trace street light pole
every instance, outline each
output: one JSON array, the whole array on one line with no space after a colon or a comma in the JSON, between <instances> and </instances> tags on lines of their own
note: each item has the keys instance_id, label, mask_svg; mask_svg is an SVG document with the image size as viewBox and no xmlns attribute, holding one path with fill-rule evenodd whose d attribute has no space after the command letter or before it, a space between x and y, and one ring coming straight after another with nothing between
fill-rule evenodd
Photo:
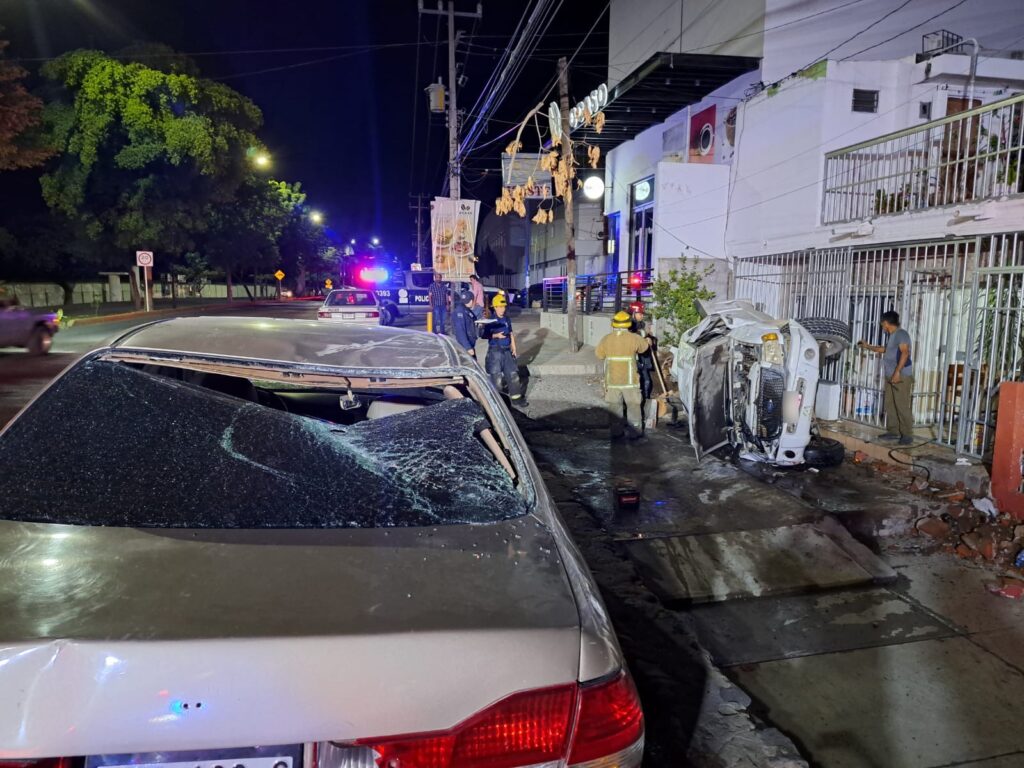
<instances>
[{"instance_id":1,"label":"street light pole","mask_svg":"<svg viewBox=\"0 0 1024 768\"><path fill-rule=\"evenodd\" d=\"M458 151L457 75L456 68L456 50L455 15L454 0L448 0L448 27L449 49L448 53L449 73L449 106L448 111L449 145L449 160L450 198L459 199L461 195L460 173Z\"/></svg>"}]
</instances>

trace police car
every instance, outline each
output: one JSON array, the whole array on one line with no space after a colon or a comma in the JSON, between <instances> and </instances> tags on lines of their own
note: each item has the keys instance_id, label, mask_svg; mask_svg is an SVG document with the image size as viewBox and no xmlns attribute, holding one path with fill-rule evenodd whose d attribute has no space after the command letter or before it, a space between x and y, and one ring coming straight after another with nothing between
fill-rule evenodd
<instances>
[{"instance_id":1,"label":"police car","mask_svg":"<svg viewBox=\"0 0 1024 768\"><path fill-rule=\"evenodd\" d=\"M382 324L391 325L399 318L414 315L427 315L430 310L429 286L434 282L434 269L413 269L396 271L386 283L379 283L374 290L382 309ZM511 292L496 287L484 286L486 306L490 306L495 295L503 292L510 303L515 299ZM450 287L457 290L463 287L468 288L468 283L451 282Z\"/></svg>"}]
</instances>

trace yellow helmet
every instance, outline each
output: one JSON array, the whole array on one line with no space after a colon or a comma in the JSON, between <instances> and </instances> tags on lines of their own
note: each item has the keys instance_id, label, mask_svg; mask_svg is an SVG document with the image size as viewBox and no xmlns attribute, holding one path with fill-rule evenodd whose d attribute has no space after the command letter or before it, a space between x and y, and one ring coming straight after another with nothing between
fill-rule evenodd
<instances>
[{"instance_id":1,"label":"yellow helmet","mask_svg":"<svg viewBox=\"0 0 1024 768\"><path fill-rule=\"evenodd\" d=\"M492 308L503 307L507 307L507 299L503 293L498 293L493 297L491 304Z\"/></svg>"},{"instance_id":2,"label":"yellow helmet","mask_svg":"<svg viewBox=\"0 0 1024 768\"><path fill-rule=\"evenodd\" d=\"M630 315L624 311L619 311L612 317L612 328L627 329L631 327L632 321Z\"/></svg>"}]
</instances>

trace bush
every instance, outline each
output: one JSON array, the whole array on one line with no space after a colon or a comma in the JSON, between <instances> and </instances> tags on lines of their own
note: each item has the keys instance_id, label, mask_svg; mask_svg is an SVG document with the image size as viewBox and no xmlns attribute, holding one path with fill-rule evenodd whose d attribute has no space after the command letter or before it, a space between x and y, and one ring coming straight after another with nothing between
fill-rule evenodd
<instances>
[{"instance_id":1,"label":"bush","mask_svg":"<svg viewBox=\"0 0 1024 768\"><path fill-rule=\"evenodd\" d=\"M659 338L662 346L675 346L683 333L696 325L701 320L695 304L699 300L703 301L715 298L715 293L704 286L704 279L710 275L714 268L710 266L700 270L695 260L692 266L670 270L667 276L656 278L652 285L652 305L649 311L653 318L665 322L659 324Z\"/></svg>"}]
</instances>

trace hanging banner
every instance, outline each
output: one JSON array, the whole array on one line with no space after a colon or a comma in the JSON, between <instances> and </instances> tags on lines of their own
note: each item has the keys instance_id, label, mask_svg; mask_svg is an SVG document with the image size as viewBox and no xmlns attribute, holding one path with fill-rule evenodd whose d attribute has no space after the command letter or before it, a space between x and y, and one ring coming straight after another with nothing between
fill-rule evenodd
<instances>
[{"instance_id":1,"label":"hanging banner","mask_svg":"<svg viewBox=\"0 0 1024 768\"><path fill-rule=\"evenodd\" d=\"M433 267L435 271L444 275L445 279L467 281L475 271L475 243L479 210L479 201L474 200L443 198L435 198L431 203L431 224Z\"/></svg>"}]
</instances>

